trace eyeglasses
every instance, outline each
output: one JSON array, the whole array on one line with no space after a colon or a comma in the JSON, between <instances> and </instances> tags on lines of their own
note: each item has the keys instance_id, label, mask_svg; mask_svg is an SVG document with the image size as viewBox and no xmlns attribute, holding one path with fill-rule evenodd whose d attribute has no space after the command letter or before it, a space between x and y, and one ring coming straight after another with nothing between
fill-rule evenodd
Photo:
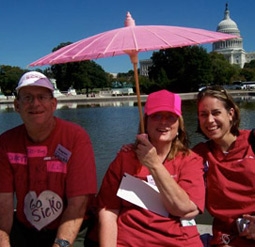
<instances>
[{"instance_id":1,"label":"eyeglasses","mask_svg":"<svg viewBox=\"0 0 255 247\"><path fill-rule=\"evenodd\" d=\"M18 97L18 101L19 99L22 103L26 104L30 104L34 102L35 98L41 103L46 103L50 101L53 97L53 95L51 94L41 94L35 95L28 94L24 95L19 95Z\"/></svg>"},{"instance_id":2,"label":"eyeglasses","mask_svg":"<svg viewBox=\"0 0 255 247\"><path fill-rule=\"evenodd\" d=\"M163 119L166 121L171 122L176 122L178 118L178 116L173 114L168 114L156 113L151 115L148 117L154 121L158 121L157 122L164 120Z\"/></svg>"}]
</instances>

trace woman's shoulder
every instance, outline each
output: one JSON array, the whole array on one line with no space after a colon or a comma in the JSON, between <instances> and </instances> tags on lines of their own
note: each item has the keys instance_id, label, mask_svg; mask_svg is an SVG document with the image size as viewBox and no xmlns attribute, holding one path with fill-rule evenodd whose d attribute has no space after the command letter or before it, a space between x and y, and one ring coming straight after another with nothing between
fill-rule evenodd
<instances>
[{"instance_id":1,"label":"woman's shoulder","mask_svg":"<svg viewBox=\"0 0 255 247\"><path fill-rule=\"evenodd\" d=\"M178 154L175 158L175 161L177 157L178 158L182 160L183 161L188 162L192 162L190 161L195 160L197 161L201 159L201 156L195 152L191 149L190 150L189 148L188 153L184 153L180 152Z\"/></svg>"},{"instance_id":2,"label":"woman's shoulder","mask_svg":"<svg viewBox=\"0 0 255 247\"><path fill-rule=\"evenodd\" d=\"M255 129L251 130L243 129L241 130L239 130L239 135L240 137L244 137L244 138L250 135L250 134L254 136L255 139Z\"/></svg>"},{"instance_id":3,"label":"woman's shoulder","mask_svg":"<svg viewBox=\"0 0 255 247\"><path fill-rule=\"evenodd\" d=\"M124 149L122 145L121 149L117 152L116 157L119 157L121 159L132 159L136 158L135 148L133 147L127 148L125 147L126 145L125 146L124 144ZM126 144L128 145L130 144Z\"/></svg>"}]
</instances>

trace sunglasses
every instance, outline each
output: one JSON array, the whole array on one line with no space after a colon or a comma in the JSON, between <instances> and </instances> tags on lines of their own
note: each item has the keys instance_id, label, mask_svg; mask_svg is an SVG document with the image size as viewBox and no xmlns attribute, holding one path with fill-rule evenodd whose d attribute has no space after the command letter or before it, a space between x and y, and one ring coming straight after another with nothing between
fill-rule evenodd
<instances>
[{"instance_id":1,"label":"sunglasses","mask_svg":"<svg viewBox=\"0 0 255 247\"><path fill-rule=\"evenodd\" d=\"M231 99L230 95L227 92L222 86L214 85L216 86L208 86L203 89L198 93L197 98L198 101L204 97L205 96L213 96L217 95L227 100Z\"/></svg>"},{"instance_id":2,"label":"sunglasses","mask_svg":"<svg viewBox=\"0 0 255 247\"><path fill-rule=\"evenodd\" d=\"M165 114L159 113L155 113L151 115L149 115L149 118L153 120L154 121L159 122L164 120L168 122L176 122L178 118L178 116L174 114Z\"/></svg>"}]
</instances>

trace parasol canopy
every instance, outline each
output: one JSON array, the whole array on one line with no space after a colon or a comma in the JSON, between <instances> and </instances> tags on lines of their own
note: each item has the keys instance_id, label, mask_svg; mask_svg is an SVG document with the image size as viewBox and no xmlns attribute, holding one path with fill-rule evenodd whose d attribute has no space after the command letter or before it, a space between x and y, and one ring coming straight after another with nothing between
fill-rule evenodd
<instances>
[{"instance_id":1,"label":"parasol canopy","mask_svg":"<svg viewBox=\"0 0 255 247\"><path fill-rule=\"evenodd\" d=\"M125 25L124 27L115 29L100 33L73 43L47 55L29 64L29 66L40 66L82 61L127 54L130 58L133 65L139 114L140 118L141 130L142 134L144 131L143 115L140 97L140 92L137 68L138 60L138 53L147 51L164 49L188 46L215 42L217 41L237 38L236 36L218 32L210 31L202 29L186 27L157 25L135 25L135 22L130 13L128 12L126 16Z\"/></svg>"}]
</instances>

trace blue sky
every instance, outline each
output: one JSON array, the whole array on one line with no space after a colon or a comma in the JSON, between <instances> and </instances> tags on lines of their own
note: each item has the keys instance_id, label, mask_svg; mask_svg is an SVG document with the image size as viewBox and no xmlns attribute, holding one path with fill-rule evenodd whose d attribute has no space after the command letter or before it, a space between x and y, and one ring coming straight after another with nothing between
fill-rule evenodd
<instances>
[{"instance_id":1,"label":"blue sky","mask_svg":"<svg viewBox=\"0 0 255 247\"><path fill-rule=\"evenodd\" d=\"M15 66L26 68L28 64L50 53L54 47L58 46L61 42L75 42L81 39L112 29L123 27L126 14L129 10L137 25L164 25L183 26L199 28L215 31L218 24L224 17L225 4L228 2L231 19L236 22L243 38L244 49L248 52L255 51L255 30L254 18L255 0L198 0L194 1L190 0L167 0L147 1L131 0L127 1L105 0L90 1L86 0L21 0L1 1L0 14L0 64ZM104 70L111 73L126 72L133 68L128 56L122 55L114 57L95 60L95 62L102 66ZM139 59L146 59L151 57L151 52L139 53ZM211 52L211 44L205 47Z\"/></svg>"}]
</instances>

